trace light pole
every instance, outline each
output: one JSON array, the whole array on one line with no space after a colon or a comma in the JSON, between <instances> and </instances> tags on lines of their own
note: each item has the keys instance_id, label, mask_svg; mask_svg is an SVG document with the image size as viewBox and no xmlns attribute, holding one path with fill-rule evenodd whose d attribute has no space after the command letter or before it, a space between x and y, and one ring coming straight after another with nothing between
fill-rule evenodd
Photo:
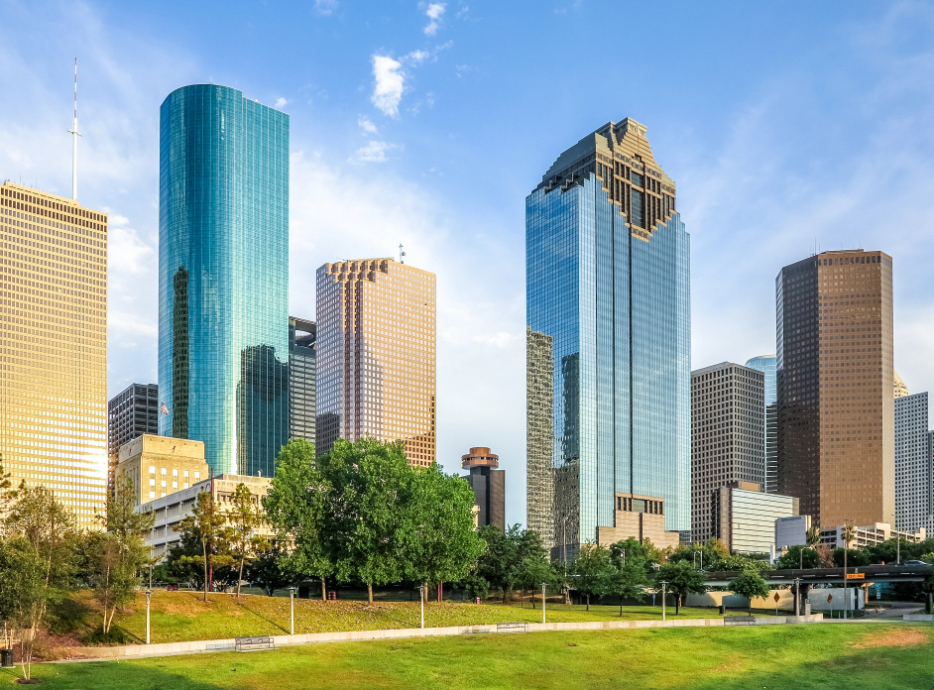
<instances>
[{"instance_id":1,"label":"light pole","mask_svg":"<svg viewBox=\"0 0 934 690\"><path fill-rule=\"evenodd\" d=\"M795 605L795 609L794 614L796 617L800 615L800 585L801 579L796 577L793 581L795 586L795 595L794 599Z\"/></svg>"},{"instance_id":2,"label":"light pole","mask_svg":"<svg viewBox=\"0 0 934 690\"><path fill-rule=\"evenodd\" d=\"M546 622L546 583L542 583L542 623L545 624Z\"/></svg>"},{"instance_id":3,"label":"light pole","mask_svg":"<svg viewBox=\"0 0 934 690\"><path fill-rule=\"evenodd\" d=\"M146 599L146 643L147 645L151 643L151 629L150 606L151 596L153 592L150 588L145 591Z\"/></svg>"},{"instance_id":4,"label":"light pole","mask_svg":"<svg viewBox=\"0 0 934 690\"><path fill-rule=\"evenodd\" d=\"M662 618L664 622L666 619L666 588L667 582L663 581L660 583L662 586Z\"/></svg>"},{"instance_id":5,"label":"light pole","mask_svg":"<svg viewBox=\"0 0 934 690\"><path fill-rule=\"evenodd\" d=\"M700 570L703 570L703 550L699 551L695 551L692 558L693 564L695 568L697 565L697 555L700 554Z\"/></svg>"},{"instance_id":6,"label":"light pole","mask_svg":"<svg viewBox=\"0 0 934 690\"><path fill-rule=\"evenodd\" d=\"M290 599L290 635L294 635L294 594L296 589L295 586L291 586L288 588Z\"/></svg>"},{"instance_id":7,"label":"light pole","mask_svg":"<svg viewBox=\"0 0 934 690\"><path fill-rule=\"evenodd\" d=\"M426 588L424 584L419 586L420 599L421 615L421 629L425 629L424 608L425 590Z\"/></svg>"}]
</instances>

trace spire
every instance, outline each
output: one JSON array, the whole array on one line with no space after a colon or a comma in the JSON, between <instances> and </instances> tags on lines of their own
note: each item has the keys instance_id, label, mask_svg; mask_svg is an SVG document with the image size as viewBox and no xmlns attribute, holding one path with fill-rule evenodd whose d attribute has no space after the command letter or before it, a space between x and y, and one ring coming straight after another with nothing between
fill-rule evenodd
<instances>
[{"instance_id":1,"label":"spire","mask_svg":"<svg viewBox=\"0 0 934 690\"><path fill-rule=\"evenodd\" d=\"M73 155L72 178L72 196L73 200L77 201L77 153L78 137L82 135L78 132L77 107L77 58L75 58L74 77L74 103L73 122L72 129L68 131L73 135Z\"/></svg>"}]
</instances>

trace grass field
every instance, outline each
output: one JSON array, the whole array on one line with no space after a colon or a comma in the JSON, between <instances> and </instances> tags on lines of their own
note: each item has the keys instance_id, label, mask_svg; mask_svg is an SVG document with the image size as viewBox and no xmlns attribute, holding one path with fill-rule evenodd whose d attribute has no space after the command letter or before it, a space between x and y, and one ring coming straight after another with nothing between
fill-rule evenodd
<instances>
[{"instance_id":1,"label":"grass field","mask_svg":"<svg viewBox=\"0 0 934 690\"><path fill-rule=\"evenodd\" d=\"M228 638L240 636L289 634L289 599L284 597L244 596L239 599L232 595L212 594L206 604L198 593L155 591L152 597L152 643ZM380 602L370 606L364 602L307 600L295 599L295 633L302 633L411 628L420 626L418 602ZM425 607L426 627L486 624L511 621L541 622L541 609L515 605L443 603L433 602ZM547 605L549 622L620 620L618 606L591 606L588 613L584 606ZM100 626L101 616L88 591L75 596L61 628L83 630L85 634ZM131 641L145 640L145 596L139 593L135 604L125 612L116 614L114 624L127 632ZM624 607L623 620L661 620L661 608L649 606ZM716 617L716 610L682 608L680 617L695 618Z\"/></svg>"},{"instance_id":2,"label":"grass field","mask_svg":"<svg viewBox=\"0 0 934 690\"><path fill-rule=\"evenodd\" d=\"M490 688L590 689L793 690L929 690L934 687L934 654L928 625L823 624L725 628L700 628L516 634L315 645L265 652L212 654L135 661L50 664L34 667L34 674L48 690L202 690L275 688L284 690L372 688L469 689ZM12 672L0 677L12 681Z\"/></svg>"}]
</instances>

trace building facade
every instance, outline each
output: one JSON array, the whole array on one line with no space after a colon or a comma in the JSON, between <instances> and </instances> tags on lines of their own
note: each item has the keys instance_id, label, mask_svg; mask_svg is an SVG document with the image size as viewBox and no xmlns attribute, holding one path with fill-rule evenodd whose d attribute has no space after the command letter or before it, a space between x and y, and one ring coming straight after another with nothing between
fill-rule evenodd
<instances>
[{"instance_id":1,"label":"building facade","mask_svg":"<svg viewBox=\"0 0 934 690\"><path fill-rule=\"evenodd\" d=\"M757 484L737 481L721 487L716 491L714 500L716 529L715 535L733 553L773 553L777 545L775 541L776 519L798 515L799 500L792 497L762 492Z\"/></svg>"},{"instance_id":2,"label":"building facade","mask_svg":"<svg viewBox=\"0 0 934 690\"><path fill-rule=\"evenodd\" d=\"M556 544L555 473L553 467L554 435L554 409L553 405L554 389L553 337L533 331L527 327L527 464L526 468L527 490L527 527L540 535L546 550L550 553Z\"/></svg>"},{"instance_id":3,"label":"building facade","mask_svg":"<svg viewBox=\"0 0 934 690\"><path fill-rule=\"evenodd\" d=\"M505 513L505 471L499 469L499 458L486 447L473 447L468 454L462 456L462 469L468 470L469 474L464 477L471 486L475 497L475 504L478 509L478 526L494 525L505 531L506 524Z\"/></svg>"},{"instance_id":4,"label":"building facade","mask_svg":"<svg viewBox=\"0 0 934 690\"><path fill-rule=\"evenodd\" d=\"M316 391L316 323L290 316L289 326L289 438L301 438L313 443L315 442Z\"/></svg>"},{"instance_id":5,"label":"building facade","mask_svg":"<svg viewBox=\"0 0 934 690\"><path fill-rule=\"evenodd\" d=\"M783 549L789 548L793 546L803 546L807 545L808 532L811 528L811 523L810 516L806 515L794 515L792 516L782 517L775 519L775 545L777 553L781 553Z\"/></svg>"},{"instance_id":6,"label":"building facade","mask_svg":"<svg viewBox=\"0 0 934 690\"><path fill-rule=\"evenodd\" d=\"M76 515L77 528L98 529L101 525L96 516L105 512L108 470L107 441L107 215L80 205L76 201L7 182L0 186L0 243L4 249L0 273L0 455L14 485L45 486L55 491L55 498Z\"/></svg>"},{"instance_id":7,"label":"building facade","mask_svg":"<svg viewBox=\"0 0 934 690\"><path fill-rule=\"evenodd\" d=\"M882 252L854 250L825 252L783 268L776 279L778 418L778 492L801 499L801 511L820 525L895 523L895 488L892 275L892 258Z\"/></svg>"},{"instance_id":8,"label":"building facade","mask_svg":"<svg viewBox=\"0 0 934 690\"><path fill-rule=\"evenodd\" d=\"M633 537L641 543L648 539L658 549L676 548L680 542L680 532L665 530L665 503L663 498L628 494L617 494L615 498L616 504L616 513L613 527L597 527L597 543L607 547Z\"/></svg>"},{"instance_id":9,"label":"building facade","mask_svg":"<svg viewBox=\"0 0 934 690\"><path fill-rule=\"evenodd\" d=\"M913 394L895 398L895 469L896 529L910 532L914 532L923 527L930 533L934 534L934 455L931 443L932 435L929 429L928 393Z\"/></svg>"},{"instance_id":10,"label":"building facade","mask_svg":"<svg viewBox=\"0 0 934 690\"><path fill-rule=\"evenodd\" d=\"M430 466L436 459L435 437L436 373L436 280L434 274L387 258L327 263L317 270L317 342L318 364L316 453L328 453L338 438L355 441L367 436L386 441L404 440L406 456L413 465Z\"/></svg>"},{"instance_id":11,"label":"building facade","mask_svg":"<svg viewBox=\"0 0 934 690\"><path fill-rule=\"evenodd\" d=\"M628 118L620 123L609 123L561 154L526 200L528 379L537 381L528 401L530 438L528 492L529 526L541 523L542 500L552 493L553 554L575 554L580 543L596 540L598 527L615 527L617 494L654 496L665 500L667 530L690 530L690 239L676 210L674 183L655 161L644 126ZM550 417L541 411L543 385L551 388L551 472L542 472L548 447L539 428ZM547 382L540 381L548 356L552 363Z\"/></svg>"},{"instance_id":12,"label":"building facade","mask_svg":"<svg viewBox=\"0 0 934 690\"><path fill-rule=\"evenodd\" d=\"M748 483L761 487L766 479L766 442L764 373L759 370L732 363L723 363L691 372L692 462L691 466L692 506L692 540L700 543L723 532L721 523L722 513L718 495L719 489L737 482Z\"/></svg>"},{"instance_id":13,"label":"building facade","mask_svg":"<svg viewBox=\"0 0 934 690\"><path fill-rule=\"evenodd\" d=\"M203 442L144 434L122 446L119 455L119 463L115 474L118 480L126 477L132 482L136 504L140 505L185 489L211 476L210 469L205 461L205 446Z\"/></svg>"},{"instance_id":14,"label":"building facade","mask_svg":"<svg viewBox=\"0 0 934 690\"><path fill-rule=\"evenodd\" d=\"M160 414L159 435L204 441L207 461L214 472L272 476L276 456L288 437L288 274L289 116L243 96L240 91L225 86L200 84L174 90L161 106L160 178L159 393L168 414Z\"/></svg>"},{"instance_id":15,"label":"building facade","mask_svg":"<svg viewBox=\"0 0 934 690\"><path fill-rule=\"evenodd\" d=\"M776 355L763 355L751 359L746 362L746 366L763 372L764 378L765 424L765 479L762 490L768 493L777 493L777 428L778 416Z\"/></svg>"},{"instance_id":16,"label":"building facade","mask_svg":"<svg viewBox=\"0 0 934 690\"><path fill-rule=\"evenodd\" d=\"M156 435L158 431L158 415L159 411L158 388L156 384L138 384L134 383L108 401L108 485L110 492L114 490L115 471L120 461L120 448L126 444L144 434Z\"/></svg>"},{"instance_id":17,"label":"building facade","mask_svg":"<svg viewBox=\"0 0 934 690\"><path fill-rule=\"evenodd\" d=\"M849 544L849 549L863 549L868 546L881 544L890 539L899 539L904 542L917 543L923 541L928 537L925 527L913 532L895 530L889 523L875 523L865 526L855 526L853 530L853 537ZM844 536L844 525L839 525L828 529L821 529L820 533L821 543L829 544L836 548L843 548Z\"/></svg>"}]
</instances>

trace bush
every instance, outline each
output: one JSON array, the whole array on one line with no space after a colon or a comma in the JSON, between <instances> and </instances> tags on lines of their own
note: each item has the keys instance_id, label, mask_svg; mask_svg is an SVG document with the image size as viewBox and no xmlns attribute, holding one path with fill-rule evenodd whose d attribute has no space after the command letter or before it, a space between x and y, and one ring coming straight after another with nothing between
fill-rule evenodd
<instances>
[{"instance_id":1,"label":"bush","mask_svg":"<svg viewBox=\"0 0 934 690\"><path fill-rule=\"evenodd\" d=\"M118 626L113 625L106 634L102 626L98 627L95 631L88 634L82 639L82 643L89 646L123 645L138 641L131 636L127 631Z\"/></svg>"}]
</instances>

